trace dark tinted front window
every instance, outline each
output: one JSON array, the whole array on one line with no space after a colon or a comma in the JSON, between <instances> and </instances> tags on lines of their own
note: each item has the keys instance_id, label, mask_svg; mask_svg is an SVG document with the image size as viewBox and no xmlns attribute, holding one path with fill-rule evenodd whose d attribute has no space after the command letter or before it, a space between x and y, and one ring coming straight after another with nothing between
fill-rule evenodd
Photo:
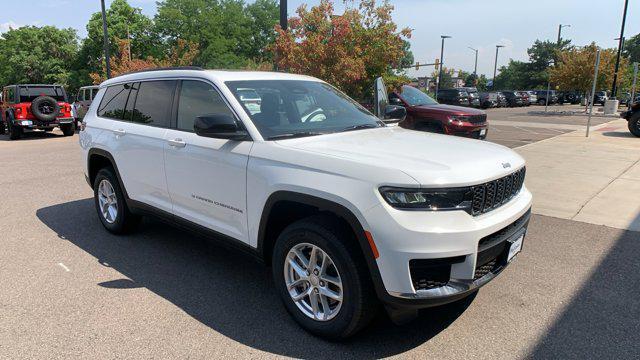
<instances>
[{"instance_id":1,"label":"dark tinted front window","mask_svg":"<svg viewBox=\"0 0 640 360\"><path fill-rule=\"evenodd\" d=\"M170 113L176 81L149 81L140 83L131 120L133 122L162 127L169 127Z\"/></svg>"},{"instance_id":2,"label":"dark tinted front window","mask_svg":"<svg viewBox=\"0 0 640 360\"><path fill-rule=\"evenodd\" d=\"M302 80L257 80L255 81L232 81L226 83L229 88L236 98L243 106L257 128L265 139L302 135L313 135L321 133L331 133L363 127L377 127L381 125L378 119L356 102L326 83ZM252 101L250 105L242 98L241 93L253 90L260 98L259 105Z\"/></svg>"},{"instance_id":3,"label":"dark tinted front window","mask_svg":"<svg viewBox=\"0 0 640 360\"><path fill-rule=\"evenodd\" d=\"M42 96L48 96L53 98L58 101L66 101L66 96L65 92L63 88L59 86L20 86L19 89L20 102L32 102L36 98Z\"/></svg>"},{"instance_id":4,"label":"dark tinted front window","mask_svg":"<svg viewBox=\"0 0 640 360\"><path fill-rule=\"evenodd\" d=\"M131 84L121 84L108 87L106 90L99 107L98 108L98 116L121 120L123 119L124 111L129 95Z\"/></svg>"},{"instance_id":5,"label":"dark tinted front window","mask_svg":"<svg viewBox=\"0 0 640 360\"><path fill-rule=\"evenodd\" d=\"M402 89L400 95L408 104L412 106L429 105L434 105L438 104L436 101L423 92L416 88L408 85L404 85L401 89Z\"/></svg>"},{"instance_id":6,"label":"dark tinted front window","mask_svg":"<svg viewBox=\"0 0 640 360\"><path fill-rule=\"evenodd\" d=\"M211 85L201 81L184 80L182 84L179 99L177 125L178 130L190 131L194 131L194 123L196 118L203 115L226 115L234 117L234 115L223 100L217 91Z\"/></svg>"}]
</instances>

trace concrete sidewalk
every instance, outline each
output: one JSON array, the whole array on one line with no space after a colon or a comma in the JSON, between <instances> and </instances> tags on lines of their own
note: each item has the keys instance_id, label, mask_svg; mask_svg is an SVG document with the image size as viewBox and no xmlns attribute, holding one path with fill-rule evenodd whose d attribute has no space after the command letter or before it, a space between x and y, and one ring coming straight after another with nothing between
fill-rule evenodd
<instances>
[{"instance_id":1,"label":"concrete sidewalk","mask_svg":"<svg viewBox=\"0 0 640 360\"><path fill-rule=\"evenodd\" d=\"M538 214L602 225L616 228L640 231L640 140L629 133L626 120L619 119L595 127L587 139L584 131L576 131L520 147L516 149L527 161L527 174L526 185L534 195L533 212Z\"/></svg>"}]
</instances>

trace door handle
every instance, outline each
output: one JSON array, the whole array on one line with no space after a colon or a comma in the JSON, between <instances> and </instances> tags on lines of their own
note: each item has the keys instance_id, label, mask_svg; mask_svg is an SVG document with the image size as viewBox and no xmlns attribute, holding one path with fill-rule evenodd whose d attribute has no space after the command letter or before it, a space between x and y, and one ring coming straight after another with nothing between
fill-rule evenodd
<instances>
[{"instance_id":1,"label":"door handle","mask_svg":"<svg viewBox=\"0 0 640 360\"><path fill-rule=\"evenodd\" d=\"M126 131L122 129L113 129L112 132L117 136L122 136L126 135Z\"/></svg>"},{"instance_id":2,"label":"door handle","mask_svg":"<svg viewBox=\"0 0 640 360\"><path fill-rule=\"evenodd\" d=\"M186 146L186 142L179 138L174 139L168 140L168 144L173 147L179 148L183 148Z\"/></svg>"}]
</instances>

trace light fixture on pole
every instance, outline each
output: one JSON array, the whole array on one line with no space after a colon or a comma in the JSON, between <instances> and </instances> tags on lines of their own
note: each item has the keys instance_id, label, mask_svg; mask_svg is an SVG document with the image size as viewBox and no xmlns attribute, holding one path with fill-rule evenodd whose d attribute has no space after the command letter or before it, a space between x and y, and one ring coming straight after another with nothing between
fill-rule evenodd
<instances>
[{"instance_id":1,"label":"light fixture on pole","mask_svg":"<svg viewBox=\"0 0 640 360\"><path fill-rule=\"evenodd\" d=\"M442 43L441 42L441 47L440 66L438 76L436 83L435 95L436 101L437 99L438 93L441 79L442 75L442 71L444 63L443 59L444 43L445 39L450 38L451 38L451 36L445 35L441 35Z\"/></svg>"},{"instance_id":2,"label":"light fixture on pole","mask_svg":"<svg viewBox=\"0 0 640 360\"><path fill-rule=\"evenodd\" d=\"M558 33L557 42L558 46L560 46L561 38L561 32L563 27L571 27L571 25L569 24L564 24L566 25L560 24L559 23Z\"/></svg>"},{"instance_id":3,"label":"light fixture on pole","mask_svg":"<svg viewBox=\"0 0 640 360\"><path fill-rule=\"evenodd\" d=\"M502 45L496 45L496 53L495 57L494 70L492 84L492 89L495 90L495 81L497 69L497 63L499 48L502 48L506 46Z\"/></svg>"},{"instance_id":4,"label":"light fixture on pole","mask_svg":"<svg viewBox=\"0 0 640 360\"><path fill-rule=\"evenodd\" d=\"M105 5L105 1L101 0L102 19L103 25L104 48L104 52L106 69L106 75L107 79L111 78L110 58L109 47L109 40L108 36L107 23Z\"/></svg>"},{"instance_id":5,"label":"light fixture on pole","mask_svg":"<svg viewBox=\"0 0 640 360\"><path fill-rule=\"evenodd\" d=\"M623 15L620 35L618 39L619 41L614 72L612 89L611 94L612 99L616 99L617 89L617 82L620 60L621 54L623 46L624 38L624 31L626 19L628 4L628 0L625 0Z\"/></svg>"},{"instance_id":6,"label":"light fixture on pole","mask_svg":"<svg viewBox=\"0 0 640 360\"><path fill-rule=\"evenodd\" d=\"M467 47L470 49L474 51L475 53L475 60L474 71L474 75L477 75L477 68L478 54L478 50L474 48L470 47Z\"/></svg>"}]
</instances>

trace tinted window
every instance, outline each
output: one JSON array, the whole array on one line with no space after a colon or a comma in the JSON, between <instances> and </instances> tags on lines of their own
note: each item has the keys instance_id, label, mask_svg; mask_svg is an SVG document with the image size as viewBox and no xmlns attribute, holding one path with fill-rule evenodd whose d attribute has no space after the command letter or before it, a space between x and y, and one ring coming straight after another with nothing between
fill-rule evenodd
<instances>
[{"instance_id":1,"label":"tinted window","mask_svg":"<svg viewBox=\"0 0 640 360\"><path fill-rule=\"evenodd\" d=\"M91 89L91 99L94 99L97 94L99 89L95 88L93 89Z\"/></svg>"},{"instance_id":2,"label":"tinted window","mask_svg":"<svg viewBox=\"0 0 640 360\"><path fill-rule=\"evenodd\" d=\"M412 106L429 105L434 105L438 103L426 94L418 89L407 85L403 85L401 89L402 90L401 95L404 100Z\"/></svg>"},{"instance_id":3,"label":"tinted window","mask_svg":"<svg viewBox=\"0 0 640 360\"><path fill-rule=\"evenodd\" d=\"M151 81L140 83L138 93L135 102L135 108L133 112L131 121L139 123L161 127L169 127L170 112L173 99L173 94L176 82L174 81Z\"/></svg>"},{"instance_id":4,"label":"tinted window","mask_svg":"<svg viewBox=\"0 0 640 360\"><path fill-rule=\"evenodd\" d=\"M234 118L233 114L217 91L210 85L204 82L198 81L190 81L184 80L182 84L179 100L178 110L177 127L179 130L190 131L194 131L194 122L197 116L220 114L228 115Z\"/></svg>"},{"instance_id":5,"label":"tinted window","mask_svg":"<svg viewBox=\"0 0 640 360\"><path fill-rule=\"evenodd\" d=\"M15 100L15 93L14 88L11 87L7 89L6 97L8 97L4 100L10 103L13 103Z\"/></svg>"},{"instance_id":6,"label":"tinted window","mask_svg":"<svg viewBox=\"0 0 640 360\"><path fill-rule=\"evenodd\" d=\"M130 85L130 91L126 105L124 111L123 120L128 121L132 121L132 117L134 112L134 105L136 104L136 100L140 83L134 83ZM89 90L87 90L87 94L89 94Z\"/></svg>"},{"instance_id":7,"label":"tinted window","mask_svg":"<svg viewBox=\"0 0 640 360\"><path fill-rule=\"evenodd\" d=\"M121 120L122 120L129 93L131 86L130 84L121 84L108 87L106 90L98 109L98 116Z\"/></svg>"},{"instance_id":8,"label":"tinted window","mask_svg":"<svg viewBox=\"0 0 640 360\"><path fill-rule=\"evenodd\" d=\"M19 90L20 100L22 102L31 102L36 98L42 96L48 96L53 98L58 101L66 101L66 95L63 88L59 86L21 86Z\"/></svg>"}]
</instances>

